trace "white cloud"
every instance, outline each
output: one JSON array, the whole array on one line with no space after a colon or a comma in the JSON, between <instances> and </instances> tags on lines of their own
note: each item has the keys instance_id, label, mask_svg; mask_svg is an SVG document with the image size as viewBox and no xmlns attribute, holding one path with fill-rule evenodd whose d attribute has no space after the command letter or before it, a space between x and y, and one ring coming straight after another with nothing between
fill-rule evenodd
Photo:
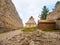
<instances>
[{"instance_id":1,"label":"white cloud","mask_svg":"<svg viewBox=\"0 0 60 45\"><path fill-rule=\"evenodd\" d=\"M55 5L55 4L58 0L12 0L14 3L20 16L21 16L22 19L23 19L24 23L26 23L26 22L31 15L34 16L35 20L38 20L38 15L41 14L42 8L45 5L48 7L51 8L51 5ZM60 0L59 1L60 1ZM53 6L52 6L53 7ZM51 10L51 9L50 10Z\"/></svg>"}]
</instances>

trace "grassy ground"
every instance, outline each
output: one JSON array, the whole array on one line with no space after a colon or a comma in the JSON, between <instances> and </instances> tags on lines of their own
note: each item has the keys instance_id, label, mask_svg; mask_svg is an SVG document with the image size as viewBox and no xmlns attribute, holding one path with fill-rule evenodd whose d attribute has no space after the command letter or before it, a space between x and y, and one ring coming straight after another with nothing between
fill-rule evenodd
<instances>
[{"instance_id":1,"label":"grassy ground","mask_svg":"<svg viewBox=\"0 0 60 45\"><path fill-rule=\"evenodd\" d=\"M34 27L26 28L26 27L21 31L25 32L29 32L34 31L38 29L38 27Z\"/></svg>"},{"instance_id":2,"label":"grassy ground","mask_svg":"<svg viewBox=\"0 0 60 45\"><path fill-rule=\"evenodd\" d=\"M43 30L41 31L48 32L60 32L60 30Z\"/></svg>"},{"instance_id":3,"label":"grassy ground","mask_svg":"<svg viewBox=\"0 0 60 45\"><path fill-rule=\"evenodd\" d=\"M33 27L27 28L26 27L21 31L26 32L30 32L34 31L38 29L37 25L36 27ZM60 30L43 30L41 31L48 32L60 32Z\"/></svg>"}]
</instances>

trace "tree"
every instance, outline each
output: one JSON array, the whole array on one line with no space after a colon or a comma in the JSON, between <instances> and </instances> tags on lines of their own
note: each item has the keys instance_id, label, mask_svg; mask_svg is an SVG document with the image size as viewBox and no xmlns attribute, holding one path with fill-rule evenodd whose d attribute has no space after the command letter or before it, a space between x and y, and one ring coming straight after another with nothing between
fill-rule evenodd
<instances>
[{"instance_id":1,"label":"tree","mask_svg":"<svg viewBox=\"0 0 60 45\"><path fill-rule=\"evenodd\" d=\"M46 20L47 15L48 11L49 10L45 7L47 6L44 6L43 9L41 16L41 20Z\"/></svg>"}]
</instances>

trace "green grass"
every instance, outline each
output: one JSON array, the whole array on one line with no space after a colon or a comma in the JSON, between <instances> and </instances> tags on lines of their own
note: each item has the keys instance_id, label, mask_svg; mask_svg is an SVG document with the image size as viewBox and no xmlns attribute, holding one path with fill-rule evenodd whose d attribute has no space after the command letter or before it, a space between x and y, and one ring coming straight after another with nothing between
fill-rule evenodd
<instances>
[{"instance_id":1,"label":"green grass","mask_svg":"<svg viewBox=\"0 0 60 45\"><path fill-rule=\"evenodd\" d=\"M26 27L21 31L26 32L30 32L34 31L38 29L38 27L32 27L28 28Z\"/></svg>"},{"instance_id":2,"label":"green grass","mask_svg":"<svg viewBox=\"0 0 60 45\"><path fill-rule=\"evenodd\" d=\"M43 30L41 31L48 32L60 32L60 30Z\"/></svg>"}]
</instances>

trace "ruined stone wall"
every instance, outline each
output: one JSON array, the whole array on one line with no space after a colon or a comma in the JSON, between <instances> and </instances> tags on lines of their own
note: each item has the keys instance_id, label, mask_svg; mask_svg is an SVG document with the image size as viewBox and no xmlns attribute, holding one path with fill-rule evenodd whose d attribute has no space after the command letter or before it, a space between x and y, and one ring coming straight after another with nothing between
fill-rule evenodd
<instances>
[{"instance_id":1,"label":"ruined stone wall","mask_svg":"<svg viewBox=\"0 0 60 45\"><path fill-rule=\"evenodd\" d=\"M48 14L47 19L48 20L55 20L59 18L60 18L60 1L59 3L57 2L53 11Z\"/></svg>"},{"instance_id":2,"label":"ruined stone wall","mask_svg":"<svg viewBox=\"0 0 60 45\"><path fill-rule=\"evenodd\" d=\"M52 21L56 22L56 29L60 29L60 21L56 19L59 19L60 17L60 1L59 3L55 5L55 9L50 13L48 15L46 20Z\"/></svg>"},{"instance_id":3,"label":"ruined stone wall","mask_svg":"<svg viewBox=\"0 0 60 45\"><path fill-rule=\"evenodd\" d=\"M0 0L0 29L4 30L10 29L14 30L12 29L19 29L23 27L22 21L18 14L14 5L12 2L12 0ZM3 28L4 28L5 29L3 29Z\"/></svg>"},{"instance_id":4,"label":"ruined stone wall","mask_svg":"<svg viewBox=\"0 0 60 45\"><path fill-rule=\"evenodd\" d=\"M60 29L60 20L57 20L56 23L56 29Z\"/></svg>"}]
</instances>

